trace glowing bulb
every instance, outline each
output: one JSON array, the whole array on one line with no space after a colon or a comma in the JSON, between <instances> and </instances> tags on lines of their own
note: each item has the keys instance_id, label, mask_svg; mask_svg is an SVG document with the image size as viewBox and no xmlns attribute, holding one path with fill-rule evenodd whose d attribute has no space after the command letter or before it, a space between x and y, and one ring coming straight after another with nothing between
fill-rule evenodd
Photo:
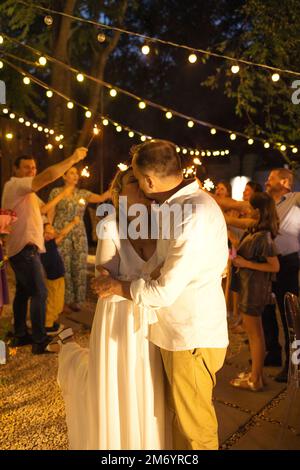
<instances>
[{"instance_id":1,"label":"glowing bulb","mask_svg":"<svg viewBox=\"0 0 300 470\"><path fill-rule=\"evenodd\" d=\"M97 36L97 38L98 42L102 43L105 42L106 38L105 34L103 33L99 33Z\"/></svg>"},{"instance_id":2,"label":"glowing bulb","mask_svg":"<svg viewBox=\"0 0 300 470\"><path fill-rule=\"evenodd\" d=\"M179 153L180 153L181 150L180 147L176 147L176 152Z\"/></svg>"},{"instance_id":3,"label":"glowing bulb","mask_svg":"<svg viewBox=\"0 0 300 470\"><path fill-rule=\"evenodd\" d=\"M54 134L54 130L52 129L51 128L49 132L52 136Z\"/></svg>"},{"instance_id":4,"label":"glowing bulb","mask_svg":"<svg viewBox=\"0 0 300 470\"><path fill-rule=\"evenodd\" d=\"M202 151L201 154L201 156L205 156L206 155L205 151Z\"/></svg>"},{"instance_id":5,"label":"glowing bulb","mask_svg":"<svg viewBox=\"0 0 300 470\"><path fill-rule=\"evenodd\" d=\"M134 136L134 132L133 131L129 131L128 136L131 138L135 137Z\"/></svg>"},{"instance_id":6,"label":"glowing bulb","mask_svg":"<svg viewBox=\"0 0 300 470\"><path fill-rule=\"evenodd\" d=\"M211 156L211 152L209 151L207 151L206 154L207 156Z\"/></svg>"},{"instance_id":7,"label":"glowing bulb","mask_svg":"<svg viewBox=\"0 0 300 470\"><path fill-rule=\"evenodd\" d=\"M211 128L210 133L213 135L217 134L215 133L217 132L215 128Z\"/></svg>"},{"instance_id":8,"label":"glowing bulb","mask_svg":"<svg viewBox=\"0 0 300 470\"><path fill-rule=\"evenodd\" d=\"M280 149L281 151L285 151L286 150L286 146L285 145L281 145Z\"/></svg>"},{"instance_id":9,"label":"glowing bulb","mask_svg":"<svg viewBox=\"0 0 300 470\"><path fill-rule=\"evenodd\" d=\"M25 76L23 79L23 83L26 85L29 85L30 84L30 80L29 77Z\"/></svg>"},{"instance_id":10,"label":"glowing bulb","mask_svg":"<svg viewBox=\"0 0 300 470\"><path fill-rule=\"evenodd\" d=\"M13 119L15 118L15 114L14 113L10 113L9 116L12 120Z\"/></svg>"},{"instance_id":11,"label":"glowing bulb","mask_svg":"<svg viewBox=\"0 0 300 470\"><path fill-rule=\"evenodd\" d=\"M224 156L225 154L225 152L223 151L221 151L221 156Z\"/></svg>"},{"instance_id":12,"label":"glowing bulb","mask_svg":"<svg viewBox=\"0 0 300 470\"><path fill-rule=\"evenodd\" d=\"M30 127L31 123L30 121L26 121L25 124L25 126Z\"/></svg>"},{"instance_id":13,"label":"glowing bulb","mask_svg":"<svg viewBox=\"0 0 300 470\"><path fill-rule=\"evenodd\" d=\"M193 53L189 55L188 59L190 63L195 63L197 61L197 57L196 54Z\"/></svg>"},{"instance_id":14,"label":"glowing bulb","mask_svg":"<svg viewBox=\"0 0 300 470\"><path fill-rule=\"evenodd\" d=\"M104 126L108 126L109 125L109 121L107 119L103 119L102 123L103 123Z\"/></svg>"},{"instance_id":15,"label":"glowing bulb","mask_svg":"<svg viewBox=\"0 0 300 470\"><path fill-rule=\"evenodd\" d=\"M298 148L297 147L293 147L292 150L293 153L297 153L298 152Z\"/></svg>"},{"instance_id":16,"label":"glowing bulb","mask_svg":"<svg viewBox=\"0 0 300 470\"><path fill-rule=\"evenodd\" d=\"M231 72L234 74L238 73L240 69L239 65L233 65L231 68Z\"/></svg>"},{"instance_id":17,"label":"glowing bulb","mask_svg":"<svg viewBox=\"0 0 300 470\"><path fill-rule=\"evenodd\" d=\"M47 90L46 92L46 96L49 98L51 98L53 96L53 92L51 90Z\"/></svg>"},{"instance_id":18,"label":"glowing bulb","mask_svg":"<svg viewBox=\"0 0 300 470\"><path fill-rule=\"evenodd\" d=\"M48 128L44 128L44 131L45 133L49 133L49 129Z\"/></svg>"},{"instance_id":19,"label":"glowing bulb","mask_svg":"<svg viewBox=\"0 0 300 470\"><path fill-rule=\"evenodd\" d=\"M248 144L251 145L255 142L254 141L251 137L249 140L248 138Z\"/></svg>"},{"instance_id":20,"label":"glowing bulb","mask_svg":"<svg viewBox=\"0 0 300 470\"><path fill-rule=\"evenodd\" d=\"M145 109L146 107L146 103L144 101L140 101L138 105L140 109Z\"/></svg>"},{"instance_id":21,"label":"glowing bulb","mask_svg":"<svg viewBox=\"0 0 300 470\"><path fill-rule=\"evenodd\" d=\"M192 155L194 155L194 151L192 150L190 151L190 155L194 156Z\"/></svg>"},{"instance_id":22,"label":"glowing bulb","mask_svg":"<svg viewBox=\"0 0 300 470\"><path fill-rule=\"evenodd\" d=\"M4 40L3 36L1 34L0 36L0 44L3 44Z\"/></svg>"},{"instance_id":23,"label":"glowing bulb","mask_svg":"<svg viewBox=\"0 0 300 470\"><path fill-rule=\"evenodd\" d=\"M191 121L188 121L187 125L190 129L191 128L194 126L194 122L190 120Z\"/></svg>"},{"instance_id":24,"label":"glowing bulb","mask_svg":"<svg viewBox=\"0 0 300 470\"><path fill-rule=\"evenodd\" d=\"M229 150L225 150L225 154L228 155L229 154Z\"/></svg>"},{"instance_id":25,"label":"glowing bulb","mask_svg":"<svg viewBox=\"0 0 300 470\"><path fill-rule=\"evenodd\" d=\"M167 119L171 119L173 116L171 112L169 111L167 112L166 112L165 116Z\"/></svg>"},{"instance_id":26,"label":"glowing bulb","mask_svg":"<svg viewBox=\"0 0 300 470\"><path fill-rule=\"evenodd\" d=\"M183 154L187 154L187 149L184 148L182 151Z\"/></svg>"},{"instance_id":27,"label":"glowing bulb","mask_svg":"<svg viewBox=\"0 0 300 470\"><path fill-rule=\"evenodd\" d=\"M264 145L265 148L269 148L270 146L269 142L265 142Z\"/></svg>"},{"instance_id":28,"label":"glowing bulb","mask_svg":"<svg viewBox=\"0 0 300 470\"><path fill-rule=\"evenodd\" d=\"M150 52L150 47L147 45L143 45L145 46L142 46L141 50L144 55L148 55Z\"/></svg>"},{"instance_id":29,"label":"glowing bulb","mask_svg":"<svg viewBox=\"0 0 300 470\"><path fill-rule=\"evenodd\" d=\"M1 70L4 66L3 62L1 60L0 62L0 68Z\"/></svg>"},{"instance_id":30,"label":"glowing bulb","mask_svg":"<svg viewBox=\"0 0 300 470\"><path fill-rule=\"evenodd\" d=\"M129 168L128 165L121 163L120 163L116 166L118 167L120 171L125 171Z\"/></svg>"},{"instance_id":31,"label":"glowing bulb","mask_svg":"<svg viewBox=\"0 0 300 470\"><path fill-rule=\"evenodd\" d=\"M64 148L63 144L59 144L59 149L63 149Z\"/></svg>"},{"instance_id":32,"label":"glowing bulb","mask_svg":"<svg viewBox=\"0 0 300 470\"><path fill-rule=\"evenodd\" d=\"M60 140L61 140L59 136L56 136L55 139L58 143Z\"/></svg>"},{"instance_id":33,"label":"glowing bulb","mask_svg":"<svg viewBox=\"0 0 300 470\"><path fill-rule=\"evenodd\" d=\"M117 132L121 132L122 131L122 127L118 125L117 127L116 125L116 130Z\"/></svg>"},{"instance_id":34,"label":"glowing bulb","mask_svg":"<svg viewBox=\"0 0 300 470\"><path fill-rule=\"evenodd\" d=\"M92 114L91 111L87 110L85 113L85 117L87 118L91 118Z\"/></svg>"},{"instance_id":35,"label":"glowing bulb","mask_svg":"<svg viewBox=\"0 0 300 470\"><path fill-rule=\"evenodd\" d=\"M79 82L83 82L84 80L84 75L80 73L78 73L76 77L77 81Z\"/></svg>"},{"instance_id":36,"label":"glowing bulb","mask_svg":"<svg viewBox=\"0 0 300 470\"><path fill-rule=\"evenodd\" d=\"M200 153L197 149L195 152L195 155L200 155Z\"/></svg>"},{"instance_id":37,"label":"glowing bulb","mask_svg":"<svg viewBox=\"0 0 300 470\"><path fill-rule=\"evenodd\" d=\"M37 122L36 124L35 122L33 125L34 128L37 128L38 126Z\"/></svg>"},{"instance_id":38,"label":"glowing bulb","mask_svg":"<svg viewBox=\"0 0 300 470\"><path fill-rule=\"evenodd\" d=\"M69 109L73 109L74 105L74 103L70 101L67 103L68 110Z\"/></svg>"},{"instance_id":39,"label":"glowing bulb","mask_svg":"<svg viewBox=\"0 0 300 470\"><path fill-rule=\"evenodd\" d=\"M236 138L236 134L232 133L230 135L230 139L233 140L237 139Z\"/></svg>"},{"instance_id":40,"label":"glowing bulb","mask_svg":"<svg viewBox=\"0 0 300 470\"><path fill-rule=\"evenodd\" d=\"M3 114L8 114L9 110L6 108L5 108L2 110Z\"/></svg>"},{"instance_id":41,"label":"glowing bulb","mask_svg":"<svg viewBox=\"0 0 300 470\"><path fill-rule=\"evenodd\" d=\"M51 26L53 24L53 20L52 16L48 15L44 17L44 21L47 26Z\"/></svg>"},{"instance_id":42,"label":"glowing bulb","mask_svg":"<svg viewBox=\"0 0 300 470\"><path fill-rule=\"evenodd\" d=\"M274 73L271 78L272 78L272 81L275 82L279 81L280 77L281 76L277 73Z\"/></svg>"},{"instance_id":43,"label":"glowing bulb","mask_svg":"<svg viewBox=\"0 0 300 470\"><path fill-rule=\"evenodd\" d=\"M6 139L10 140L13 139L13 134L12 133L8 133L5 135Z\"/></svg>"},{"instance_id":44,"label":"glowing bulb","mask_svg":"<svg viewBox=\"0 0 300 470\"><path fill-rule=\"evenodd\" d=\"M64 139L64 135L61 134L59 137L60 137L60 140Z\"/></svg>"},{"instance_id":45,"label":"glowing bulb","mask_svg":"<svg viewBox=\"0 0 300 470\"><path fill-rule=\"evenodd\" d=\"M42 56L40 57L39 58L39 63L41 66L45 66L47 64L47 60L46 57Z\"/></svg>"},{"instance_id":46,"label":"glowing bulb","mask_svg":"<svg viewBox=\"0 0 300 470\"><path fill-rule=\"evenodd\" d=\"M53 149L53 145L49 143L49 144L45 146L45 149L48 150L52 150Z\"/></svg>"},{"instance_id":47,"label":"glowing bulb","mask_svg":"<svg viewBox=\"0 0 300 470\"><path fill-rule=\"evenodd\" d=\"M19 122L22 123L24 123L24 118L20 117L22 118L19 118Z\"/></svg>"},{"instance_id":48,"label":"glowing bulb","mask_svg":"<svg viewBox=\"0 0 300 470\"><path fill-rule=\"evenodd\" d=\"M38 126L37 130L40 132L44 129L43 128L42 126Z\"/></svg>"},{"instance_id":49,"label":"glowing bulb","mask_svg":"<svg viewBox=\"0 0 300 470\"><path fill-rule=\"evenodd\" d=\"M117 92L115 89L111 89L110 92L109 91L111 97L116 97L117 93Z\"/></svg>"},{"instance_id":50,"label":"glowing bulb","mask_svg":"<svg viewBox=\"0 0 300 470\"><path fill-rule=\"evenodd\" d=\"M144 141L142 142L146 141L146 136L142 135L140 139L142 140L140 141Z\"/></svg>"}]
</instances>

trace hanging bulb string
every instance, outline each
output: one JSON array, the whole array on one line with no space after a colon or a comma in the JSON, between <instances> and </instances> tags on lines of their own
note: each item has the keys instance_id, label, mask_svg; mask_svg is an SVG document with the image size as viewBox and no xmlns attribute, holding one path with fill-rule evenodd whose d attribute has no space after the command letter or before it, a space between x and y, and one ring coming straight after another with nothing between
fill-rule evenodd
<instances>
[{"instance_id":1,"label":"hanging bulb string","mask_svg":"<svg viewBox=\"0 0 300 470\"><path fill-rule=\"evenodd\" d=\"M151 43L157 43L177 48L180 48L192 52L196 52L220 59L224 59L233 62L261 68L273 71L296 76L300 76L300 72L295 71L288 69L283 69L276 67L254 62L249 60L239 58L239 59L226 55L210 51L181 44L171 41L152 37L139 33L127 30L119 27L106 25L97 21L85 19L86 18L79 17L60 11L43 7L42 6L29 3L23 0L17 0L17 3L20 3L28 7L32 7L48 13L56 14L80 22L94 25L103 29L115 31L140 38Z\"/></svg>"},{"instance_id":2,"label":"hanging bulb string","mask_svg":"<svg viewBox=\"0 0 300 470\"><path fill-rule=\"evenodd\" d=\"M34 53L39 55L42 54L50 61L54 62L71 71L78 74L79 73L91 80L97 83L102 85L111 90L114 89L121 93L126 95L140 102L141 101L154 108L161 110L161 111L171 113L171 118L173 115L188 121L192 121L197 124L209 128L213 128L225 133L230 134L234 134L246 139L249 139L250 137L244 133L240 131L235 131L231 129L209 122L198 119L175 110L169 107L167 107L143 98L137 95L119 87L113 85L98 78L82 72L77 69L66 64L53 57L38 50L30 46L24 44L15 39L3 34L7 39L13 42L30 50ZM256 141L264 143L266 140L258 137L252 137ZM18 56L15 56L15 60L19 58ZM86 110L89 108L85 108Z\"/></svg>"}]
</instances>

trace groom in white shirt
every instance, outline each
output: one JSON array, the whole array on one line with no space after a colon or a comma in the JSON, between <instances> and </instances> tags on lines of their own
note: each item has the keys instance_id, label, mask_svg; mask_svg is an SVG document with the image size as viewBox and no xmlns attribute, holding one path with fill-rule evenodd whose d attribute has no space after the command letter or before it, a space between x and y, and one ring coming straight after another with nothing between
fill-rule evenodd
<instances>
[{"instance_id":1,"label":"groom in white shirt","mask_svg":"<svg viewBox=\"0 0 300 470\"><path fill-rule=\"evenodd\" d=\"M157 254L161 267L159 277L155 280L146 280L140 279L130 282L115 280L104 271L102 276L96 279L94 286L99 295L103 297L116 294L132 300L137 304L155 309L158 321L150 326L150 340L160 348L168 383L169 402L175 413L173 424L173 448L183 450L218 449L217 421L211 395L216 382L216 373L224 363L228 339L225 301L221 284L221 275L227 263L228 253L226 224L220 208L210 196L200 189L197 182L183 179L180 158L173 143L160 140L152 140L134 148L133 153L132 167L141 189L149 198L153 199L163 207L176 205L182 208L181 217L176 216L172 234L168 239L158 238Z\"/></svg>"}]
</instances>

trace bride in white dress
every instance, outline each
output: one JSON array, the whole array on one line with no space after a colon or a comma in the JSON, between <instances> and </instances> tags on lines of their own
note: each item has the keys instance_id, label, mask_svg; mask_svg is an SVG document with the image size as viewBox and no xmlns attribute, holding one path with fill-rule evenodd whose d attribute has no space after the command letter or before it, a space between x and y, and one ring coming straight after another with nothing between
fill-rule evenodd
<instances>
[{"instance_id":1,"label":"bride in white dress","mask_svg":"<svg viewBox=\"0 0 300 470\"><path fill-rule=\"evenodd\" d=\"M131 450L135 449L150 450L165 449L165 410L163 370L159 349L147 340L148 328L148 318L151 312L136 306L130 301L117 296L113 296L107 299L98 299L90 338L89 349L82 348L72 340L62 345L59 355L58 381L65 401L66 415L70 449ZM155 244L153 240L132 240L119 238L116 221L112 215L102 220L102 227L108 234L103 241L99 238L96 257L96 265L102 265L116 275L129 280L149 276L155 266ZM125 172L117 174L111 188L115 206L120 194L127 196L128 209L132 203L145 203L145 199L140 191L131 169Z\"/></svg>"}]
</instances>

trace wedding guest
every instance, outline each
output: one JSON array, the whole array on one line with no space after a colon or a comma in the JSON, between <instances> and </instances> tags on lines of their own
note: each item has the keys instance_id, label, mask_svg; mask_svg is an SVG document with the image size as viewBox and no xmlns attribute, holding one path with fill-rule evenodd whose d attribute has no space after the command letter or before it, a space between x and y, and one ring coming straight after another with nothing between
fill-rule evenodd
<instances>
[{"instance_id":1,"label":"wedding guest","mask_svg":"<svg viewBox=\"0 0 300 470\"><path fill-rule=\"evenodd\" d=\"M65 312L78 311L81 309L81 304L85 301L86 295L86 286L87 266L88 244L86 232L83 218L86 208L89 203L101 203L110 198L110 195L108 191L102 194L96 194L84 189L78 189L79 175L77 168L71 167L63 176L64 182L64 186L55 188L50 192L49 202L67 188L71 188L69 196L65 197L57 204L55 208L49 211L49 220L57 231L61 230L78 215L80 222L76 226L64 239L61 243L59 249L64 261L65 271Z\"/></svg>"},{"instance_id":2,"label":"wedding guest","mask_svg":"<svg viewBox=\"0 0 300 470\"><path fill-rule=\"evenodd\" d=\"M250 199L251 207L259 212L259 218L256 225L244 235L239 245L236 257L232 260L233 264L239 271L235 274L238 278L239 293L238 306L242 316L243 327L247 333L249 340L252 363L251 373L243 373L230 382L234 387L256 391L262 390L264 385L263 370L265 355L265 346L264 335L261 317L263 310L270 300L272 292L272 273L279 272L279 264L273 240L278 235L279 223L273 199L267 193L255 193Z\"/></svg>"},{"instance_id":3,"label":"wedding guest","mask_svg":"<svg viewBox=\"0 0 300 470\"><path fill-rule=\"evenodd\" d=\"M9 296L7 279L6 272L6 258L3 252L3 244L2 237L10 233L12 223L14 223L16 219L16 213L10 210L0 209L0 316L4 307L2 306L9 304Z\"/></svg>"},{"instance_id":4,"label":"wedding guest","mask_svg":"<svg viewBox=\"0 0 300 470\"><path fill-rule=\"evenodd\" d=\"M32 343L32 354L45 354L48 340L45 328L45 311L47 292L44 280L43 270L40 258L40 253L44 252L43 225L39 199L35 193L39 190L62 176L68 169L87 156L87 149L78 147L72 156L61 162L51 166L37 175L36 162L33 156L29 155L18 157L14 164L14 175L4 186L2 201L2 206L15 211L18 217L7 239L7 254L16 278L16 292L13 304L15 336L12 343L15 347ZM32 338L28 333L26 322L27 307L30 298L30 312L32 328Z\"/></svg>"}]
</instances>

